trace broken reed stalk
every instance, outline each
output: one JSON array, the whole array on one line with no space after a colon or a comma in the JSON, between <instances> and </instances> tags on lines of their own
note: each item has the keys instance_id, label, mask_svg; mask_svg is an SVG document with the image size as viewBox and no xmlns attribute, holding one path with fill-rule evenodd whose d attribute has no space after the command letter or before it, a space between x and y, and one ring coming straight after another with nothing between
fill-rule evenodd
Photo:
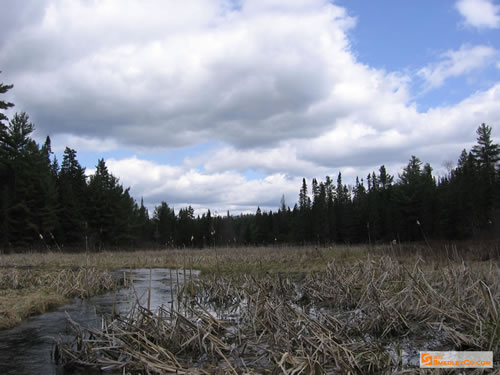
<instances>
[{"instance_id":1,"label":"broken reed stalk","mask_svg":"<svg viewBox=\"0 0 500 375\"><path fill-rule=\"evenodd\" d=\"M370 224L371 223L367 222L366 227L367 227L368 239L369 247L369 251L373 250L372 249L371 236L370 228Z\"/></svg>"},{"instance_id":2,"label":"broken reed stalk","mask_svg":"<svg viewBox=\"0 0 500 375\"><path fill-rule=\"evenodd\" d=\"M147 304L147 308L150 312L151 308L151 298L152 280L152 268L150 268L149 277L149 282L148 295Z\"/></svg>"},{"instance_id":3,"label":"broken reed stalk","mask_svg":"<svg viewBox=\"0 0 500 375\"><path fill-rule=\"evenodd\" d=\"M169 276L170 294L171 298L170 305L171 303L170 310L171 312L174 311L174 293L173 280L172 269L169 269Z\"/></svg>"},{"instance_id":4,"label":"broken reed stalk","mask_svg":"<svg viewBox=\"0 0 500 375\"><path fill-rule=\"evenodd\" d=\"M185 306L187 302L185 297L184 295L186 290L185 290L188 286L186 282L186 269L185 264L184 262L183 269L183 286L181 290L182 296L182 301L184 305Z\"/></svg>"},{"instance_id":5,"label":"broken reed stalk","mask_svg":"<svg viewBox=\"0 0 500 375\"><path fill-rule=\"evenodd\" d=\"M196 293L186 293L191 303L168 309L161 307L154 314L139 306L126 318L106 319L105 330L91 330L76 326L77 337L73 343L59 343L63 364L82 364L92 367L159 373L168 371L214 373L216 368L222 372L271 373L300 374L345 373L358 374L414 371L418 358L411 358L412 350L493 350L496 362L500 359L499 305L500 301L500 266L474 269L464 264L451 264L445 267L422 269L422 262L418 261L410 268L389 257L351 264L329 264L325 272L307 274L301 281L269 275L265 277L242 276L236 279L217 277L197 280Z\"/></svg>"},{"instance_id":6,"label":"broken reed stalk","mask_svg":"<svg viewBox=\"0 0 500 375\"><path fill-rule=\"evenodd\" d=\"M179 270L177 269L175 270L176 274L176 278L175 291L176 309L179 309L180 305L179 296Z\"/></svg>"}]
</instances>

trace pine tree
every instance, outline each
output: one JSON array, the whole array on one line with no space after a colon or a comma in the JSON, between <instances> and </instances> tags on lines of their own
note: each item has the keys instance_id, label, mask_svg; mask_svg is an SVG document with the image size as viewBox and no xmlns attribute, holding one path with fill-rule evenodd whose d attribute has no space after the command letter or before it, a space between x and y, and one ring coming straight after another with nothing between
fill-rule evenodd
<instances>
[{"instance_id":1,"label":"pine tree","mask_svg":"<svg viewBox=\"0 0 500 375\"><path fill-rule=\"evenodd\" d=\"M7 201L2 203L2 225L4 229L2 241L4 245L11 244L17 246L26 246L32 244L39 236L39 228L36 215L36 184L40 182L35 179L39 176L37 169L39 163L40 151L35 141L29 137L35 127L29 120L29 116L25 113L16 113L5 130L0 133L0 147L3 163L4 190L1 199Z\"/></svg>"},{"instance_id":2,"label":"pine tree","mask_svg":"<svg viewBox=\"0 0 500 375\"><path fill-rule=\"evenodd\" d=\"M352 207L350 207L351 202L351 198L348 187L343 184L342 179L342 175L340 171L337 177L336 195L335 199L334 206L336 229L336 237L337 241L345 242L349 242L350 238L350 233L349 233L352 217Z\"/></svg>"},{"instance_id":3,"label":"pine tree","mask_svg":"<svg viewBox=\"0 0 500 375\"><path fill-rule=\"evenodd\" d=\"M257 245L261 245L264 243L265 239L265 221L261 210L258 206L256 211L255 218L255 233L254 235L255 241Z\"/></svg>"},{"instance_id":4,"label":"pine tree","mask_svg":"<svg viewBox=\"0 0 500 375\"><path fill-rule=\"evenodd\" d=\"M458 220L458 233L463 234L463 238L472 237L476 237L479 233L481 218L481 188L478 193L478 187L480 183L480 177L477 165L478 163L471 151L469 153L464 149L461 154L451 182L456 190L456 194L454 202L458 210L458 216L461 220Z\"/></svg>"},{"instance_id":5,"label":"pine tree","mask_svg":"<svg viewBox=\"0 0 500 375\"><path fill-rule=\"evenodd\" d=\"M355 184L353 191L353 212L355 232L355 238L359 241L363 241L366 236L366 226L369 225L368 211L369 211L368 193L363 182L362 178L361 182L357 176Z\"/></svg>"},{"instance_id":6,"label":"pine tree","mask_svg":"<svg viewBox=\"0 0 500 375\"><path fill-rule=\"evenodd\" d=\"M140 241L143 245L152 240L153 238L154 229L149 217L148 209L145 207L143 198L141 197L140 205L138 214L139 238Z\"/></svg>"},{"instance_id":7,"label":"pine tree","mask_svg":"<svg viewBox=\"0 0 500 375\"><path fill-rule=\"evenodd\" d=\"M155 238L160 246L171 246L174 238L175 218L174 210L170 208L166 202L161 202L160 206L156 206L154 212L153 217L153 221L155 228Z\"/></svg>"},{"instance_id":8,"label":"pine tree","mask_svg":"<svg viewBox=\"0 0 500 375\"><path fill-rule=\"evenodd\" d=\"M328 226L329 242L333 242L336 240L335 215L334 205L335 195L335 187L333 181L330 176L326 176L325 181L326 198L327 204L327 216Z\"/></svg>"},{"instance_id":9,"label":"pine tree","mask_svg":"<svg viewBox=\"0 0 500 375\"><path fill-rule=\"evenodd\" d=\"M74 245L79 244L83 246L87 230L87 204L88 200L87 193L87 186L85 173L85 169L80 164L77 159L77 151L66 147L63 155L63 159L60 171L58 177L58 186L61 208L59 214L61 226L61 242L65 244Z\"/></svg>"},{"instance_id":10,"label":"pine tree","mask_svg":"<svg viewBox=\"0 0 500 375\"><path fill-rule=\"evenodd\" d=\"M388 174L384 165L379 168L379 175L378 179L380 188L378 196L378 201L380 213L380 237L387 241L393 240L396 237L393 229L394 227L393 219L395 215L394 212L393 189L393 182L394 178L392 175Z\"/></svg>"},{"instance_id":11,"label":"pine tree","mask_svg":"<svg viewBox=\"0 0 500 375\"><path fill-rule=\"evenodd\" d=\"M6 126L4 125L3 121L8 121L8 119L5 114L4 114L0 112L0 133L4 131L5 131ZM6 110L14 106L14 104L6 101L0 100L0 110ZM0 94L4 94L8 91L13 88L13 85L6 85L2 83L0 83Z\"/></svg>"},{"instance_id":12,"label":"pine tree","mask_svg":"<svg viewBox=\"0 0 500 375\"><path fill-rule=\"evenodd\" d=\"M312 211L312 230L313 240L318 244L324 244L329 238L328 213L327 208L327 194L325 184L322 182L318 185L316 181L316 188L315 186L316 193L313 198ZM313 187L316 180L314 178L313 183Z\"/></svg>"},{"instance_id":13,"label":"pine tree","mask_svg":"<svg viewBox=\"0 0 500 375\"><path fill-rule=\"evenodd\" d=\"M7 128L3 121L8 121L8 118L4 114L0 112L0 180L4 182L0 186L0 246L7 247L9 240L9 233L8 212L10 203L9 202L9 187L6 181L9 181L10 177L10 170L8 162L8 155L3 143L7 138ZM9 90L13 88L13 85L5 85L0 82L0 94L4 94ZM14 104L0 100L0 110L5 110L14 106Z\"/></svg>"},{"instance_id":14,"label":"pine tree","mask_svg":"<svg viewBox=\"0 0 500 375\"><path fill-rule=\"evenodd\" d=\"M308 189L307 184L305 178L303 178L302 186L299 193L299 209L300 213L297 219L298 232L296 232L297 240L303 243L311 241L311 200L308 194Z\"/></svg>"},{"instance_id":15,"label":"pine tree","mask_svg":"<svg viewBox=\"0 0 500 375\"><path fill-rule=\"evenodd\" d=\"M388 186L392 185L393 181L393 176L392 176L388 174L384 165L382 165L379 170L379 176L380 186L382 189L386 189Z\"/></svg>"},{"instance_id":16,"label":"pine tree","mask_svg":"<svg viewBox=\"0 0 500 375\"><path fill-rule=\"evenodd\" d=\"M189 247L192 242L191 238L194 237L195 232L194 213L194 209L190 206L179 210L177 223L176 228L176 241L179 246L185 247Z\"/></svg>"},{"instance_id":17,"label":"pine tree","mask_svg":"<svg viewBox=\"0 0 500 375\"><path fill-rule=\"evenodd\" d=\"M312 182L312 191L313 199L319 195L319 185L315 177L314 179L313 177Z\"/></svg>"},{"instance_id":18,"label":"pine tree","mask_svg":"<svg viewBox=\"0 0 500 375\"><path fill-rule=\"evenodd\" d=\"M492 128L484 123L477 128L477 144L471 149L477 163L479 183L477 187L480 196L479 203L479 225L485 229L489 228L494 224L495 208L495 202L497 206L499 197L498 188L499 183L497 176L496 166L500 160L500 145L494 144L491 138Z\"/></svg>"},{"instance_id":19,"label":"pine tree","mask_svg":"<svg viewBox=\"0 0 500 375\"><path fill-rule=\"evenodd\" d=\"M35 194L35 202L36 206L35 215L37 218L37 223L39 234L44 237L44 241L47 246L55 239L53 233L59 226L58 213L59 207L58 202L59 200L57 186L57 168L51 159L52 151L50 137L47 136L45 142L40 149L36 171L37 172Z\"/></svg>"},{"instance_id":20,"label":"pine tree","mask_svg":"<svg viewBox=\"0 0 500 375\"><path fill-rule=\"evenodd\" d=\"M276 237L277 241L281 243L290 240L288 237L289 232L290 220L290 211L287 207L284 194L283 194L280 201L280 208L277 215L278 216L277 225L278 226L277 233Z\"/></svg>"},{"instance_id":21,"label":"pine tree","mask_svg":"<svg viewBox=\"0 0 500 375\"><path fill-rule=\"evenodd\" d=\"M300 210L305 211L309 210L311 206L311 201L308 195L308 191L307 184L305 178L303 178L302 186L299 195L299 206Z\"/></svg>"},{"instance_id":22,"label":"pine tree","mask_svg":"<svg viewBox=\"0 0 500 375\"><path fill-rule=\"evenodd\" d=\"M235 235L234 220L230 213L228 209L226 216L222 218L221 229L221 240L224 245L230 246L235 244Z\"/></svg>"},{"instance_id":23,"label":"pine tree","mask_svg":"<svg viewBox=\"0 0 500 375\"><path fill-rule=\"evenodd\" d=\"M96 244L98 249L103 249L108 245L131 244L136 232L135 225L139 210L135 202L130 196L129 189L124 189L116 177L109 172L103 159L99 159L96 168L96 172L90 178L88 186L88 217L89 229L92 234L92 242Z\"/></svg>"},{"instance_id":24,"label":"pine tree","mask_svg":"<svg viewBox=\"0 0 500 375\"><path fill-rule=\"evenodd\" d=\"M479 168L485 170L487 173L488 183L494 183L495 173L495 168L500 159L500 145L493 143L491 136L492 128L484 123L475 130L478 136L476 145L472 148L472 152L478 162Z\"/></svg>"},{"instance_id":25,"label":"pine tree","mask_svg":"<svg viewBox=\"0 0 500 375\"><path fill-rule=\"evenodd\" d=\"M419 158L412 156L408 164L404 169L397 186L395 198L399 213L396 219L399 223L399 232L402 239L411 240L423 240L424 233L431 234L434 230L434 219L436 188L435 182L432 176L432 168L427 163L422 170L422 163Z\"/></svg>"}]
</instances>

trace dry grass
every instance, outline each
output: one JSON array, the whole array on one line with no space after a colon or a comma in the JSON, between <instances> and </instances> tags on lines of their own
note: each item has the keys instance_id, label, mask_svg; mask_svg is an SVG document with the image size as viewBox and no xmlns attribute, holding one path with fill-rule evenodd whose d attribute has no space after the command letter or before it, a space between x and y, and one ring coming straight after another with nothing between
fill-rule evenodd
<instances>
[{"instance_id":1,"label":"dry grass","mask_svg":"<svg viewBox=\"0 0 500 375\"><path fill-rule=\"evenodd\" d=\"M390 256L411 265L416 259L423 259L444 265L451 262L483 263L487 260L500 260L500 244L496 242L489 243L485 242L472 243L466 242L458 244L437 243L428 245L419 243L378 245L370 248L366 245L318 247L314 246L294 247L289 246L220 248L192 249L176 249L125 251L106 251L95 253L62 253L58 252L7 254L0 255L0 268L19 267L33 267L39 269L50 269L77 268L82 266L110 270L120 268L195 268L205 273L231 274L254 273L260 274L280 272L307 272L324 271L328 262L350 262L365 258L377 259L383 256Z\"/></svg>"},{"instance_id":2,"label":"dry grass","mask_svg":"<svg viewBox=\"0 0 500 375\"><path fill-rule=\"evenodd\" d=\"M107 251L96 253L33 253L2 255L0 259L0 267L38 267L56 269L76 267L83 265L100 269L135 268L194 268L206 273L259 273L283 271L299 272L324 270L328 262L341 259L349 261L366 255L366 247L358 246L349 247L342 246L326 248L306 247L262 247L228 248L206 249L179 249L128 251Z\"/></svg>"},{"instance_id":3,"label":"dry grass","mask_svg":"<svg viewBox=\"0 0 500 375\"><path fill-rule=\"evenodd\" d=\"M157 267L198 269L205 275L215 274L224 275L252 274L260 276L277 273L300 274L325 271L328 263L347 264L364 259L377 260L387 255L404 263L409 264L420 258L428 260L436 267L443 267L451 262L458 263L465 261L477 268L485 267L485 260L499 259L500 250L498 244L466 243L459 246L435 245L430 246L418 244L378 246L370 249L366 246L333 246L325 248L310 247L271 247L217 248L217 252L213 249L173 249L138 251L120 251L93 253L62 253L58 252L7 254L0 255L0 328L14 325L30 314L43 312L54 305L62 303L65 297L72 295L89 296L100 292L101 288L93 289L92 284L73 283L74 272L81 268L105 271L120 268L142 268ZM80 290L64 291L74 285L80 286ZM18 306L25 306L14 309L12 301Z\"/></svg>"},{"instance_id":4,"label":"dry grass","mask_svg":"<svg viewBox=\"0 0 500 375\"><path fill-rule=\"evenodd\" d=\"M392 257L384 256L349 262L329 262L321 272L309 272L299 279L280 274L257 277L250 275L223 277L216 275L200 279L194 288L185 288L190 293L182 293L174 306L160 308L155 313L139 306L126 317L105 318L102 329L83 328L74 323L76 340L68 345L59 340L57 358L68 366L82 366L159 374L172 372L183 373L253 373L314 374L331 373L372 374L387 373L420 373L414 366L417 350L492 350L499 361L500 337L500 266L490 261L480 266L451 262L444 264L417 259L410 262L401 262Z\"/></svg>"},{"instance_id":5,"label":"dry grass","mask_svg":"<svg viewBox=\"0 0 500 375\"><path fill-rule=\"evenodd\" d=\"M0 329L13 326L28 316L46 311L55 305L63 303L66 297L77 295L83 297L94 295L107 288L106 281L95 276L100 272L121 268L145 268L150 267L187 268L199 269L207 273L219 271L225 273L240 273L247 272L258 273L275 272L285 269L298 272L323 269L327 261L340 256L346 257L346 250L339 251L335 249L319 250L312 248L247 248L229 249L217 249L217 258L213 249L195 250L191 249L175 250L126 252L122 251L91 253L62 253L58 252L6 254L0 255ZM363 248L352 248L349 257L361 254ZM81 270L92 270L93 276L87 275Z\"/></svg>"},{"instance_id":6,"label":"dry grass","mask_svg":"<svg viewBox=\"0 0 500 375\"><path fill-rule=\"evenodd\" d=\"M12 327L18 324L24 319L32 315L45 312L56 306L64 303L66 299L63 297L48 291L30 290L16 290L11 289L7 290L0 290L0 329L4 329Z\"/></svg>"},{"instance_id":7,"label":"dry grass","mask_svg":"<svg viewBox=\"0 0 500 375\"><path fill-rule=\"evenodd\" d=\"M14 267L0 269L0 329L11 327L17 324L27 317L47 311L55 306L62 304L70 297L78 297L85 298L116 287L116 283L111 277L110 273L92 268L65 269L59 270L35 268L25 268Z\"/></svg>"}]
</instances>

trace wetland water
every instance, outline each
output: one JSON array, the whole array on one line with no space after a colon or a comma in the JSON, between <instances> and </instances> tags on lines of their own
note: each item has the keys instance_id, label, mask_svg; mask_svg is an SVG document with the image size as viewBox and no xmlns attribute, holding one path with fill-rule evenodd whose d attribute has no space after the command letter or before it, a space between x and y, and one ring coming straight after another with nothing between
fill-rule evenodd
<instances>
[{"instance_id":1,"label":"wetland water","mask_svg":"<svg viewBox=\"0 0 500 375\"><path fill-rule=\"evenodd\" d=\"M114 306L123 314L128 312L139 297L142 306L146 306L150 279L150 269L134 269L113 271L114 277L121 278L125 275L127 280L133 280L134 288L124 287L113 292L97 296L84 300L76 298L69 304L59 307L55 311L31 317L20 325L11 329L0 331L0 374L4 375L8 374L39 375L65 374L62 368L55 366L51 358L54 342L52 338L59 336L68 336L72 334L68 323L66 314L70 315L71 319L86 326L91 325L100 325L102 314L111 314ZM182 284L184 274L180 270L176 276L176 270L163 269L152 269L151 276L151 310L171 302L171 288L176 288L177 280ZM193 270L192 277L197 276L198 272ZM190 271L185 271L188 278Z\"/></svg>"}]
</instances>

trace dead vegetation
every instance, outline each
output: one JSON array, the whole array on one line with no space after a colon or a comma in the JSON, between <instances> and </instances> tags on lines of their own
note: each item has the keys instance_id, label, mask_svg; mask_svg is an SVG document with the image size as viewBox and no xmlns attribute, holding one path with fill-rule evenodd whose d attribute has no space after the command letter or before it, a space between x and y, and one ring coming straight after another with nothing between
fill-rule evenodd
<instances>
[{"instance_id":1,"label":"dead vegetation","mask_svg":"<svg viewBox=\"0 0 500 375\"><path fill-rule=\"evenodd\" d=\"M13 268L0 272L0 289L21 289L35 287L43 287L65 297L76 297L85 298L103 291L113 289L116 285L116 280L113 279L110 273L91 268L82 267L77 269L64 269L59 271L47 272L42 272L38 270Z\"/></svg>"},{"instance_id":2,"label":"dead vegetation","mask_svg":"<svg viewBox=\"0 0 500 375\"><path fill-rule=\"evenodd\" d=\"M323 270L328 262L342 257L347 260L366 255L366 248L361 246L317 248L313 246L299 247L275 246L277 247L258 247L187 249L173 249L130 251L106 251L94 253L61 253L57 252L1 255L0 260L0 267L31 267L56 269L77 267L83 265L100 269L135 268L191 268L199 270L205 273L218 273L231 274L277 272L283 270L285 265L289 271L304 271Z\"/></svg>"},{"instance_id":3,"label":"dead vegetation","mask_svg":"<svg viewBox=\"0 0 500 375\"><path fill-rule=\"evenodd\" d=\"M11 327L17 324L28 316L45 312L52 308L65 302L67 298L74 297L86 298L115 288L117 284L109 272L85 267L74 269L51 270L14 267L0 270L0 329Z\"/></svg>"},{"instance_id":4,"label":"dead vegetation","mask_svg":"<svg viewBox=\"0 0 500 375\"><path fill-rule=\"evenodd\" d=\"M325 270L294 276L277 274L260 277L245 274L230 278L214 275L200 279L180 290L174 304L167 304L153 312L139 305L126 316L104 317L101 329L82 327L73 322L76 337L71 343L58 339L54 359L68 367L79 366L111 370L157 374L174 373L267 373L271 374L374 373L405 373L418 372L418 350L492 350L497 362L500 342L500 321L499 317L500 287L499 283L500 269L496 263L487 262L478 267L456 262L440 265L418 259L410 265L386 256L351 262L328 263Z\"/></svg>"},{"instance_id":5,"label":"dead vegetation","mask_svg":"<svg viewBox=\"0 0 500 375\"><path fill-rule=\"evenodd\" d=\"M459 263L463 261L467 263L484 262L489 260L496 261L500 260L500 243L496 241L479 241L473 242L445 243L441 242L419 243L390 243L371 246L364 245L290 246L281 245L264 247L225 247L197 249L189 248L167 248L151 250L125 251L106 251L89 253L83 252L60 252L0 254L0 270L13 267L58 270L65 268L77 268L82 266L104 270L123 268L190 268L199 270L206 274L214 273L228 275L238 275L244 273L260 274L282 272L307 272L324 271L328 263L347 263L363 259L367 257L376 258L383 256L389 256L411 265L417 258L445 265L451 261Z\"/></svg>"}]
</instances>

